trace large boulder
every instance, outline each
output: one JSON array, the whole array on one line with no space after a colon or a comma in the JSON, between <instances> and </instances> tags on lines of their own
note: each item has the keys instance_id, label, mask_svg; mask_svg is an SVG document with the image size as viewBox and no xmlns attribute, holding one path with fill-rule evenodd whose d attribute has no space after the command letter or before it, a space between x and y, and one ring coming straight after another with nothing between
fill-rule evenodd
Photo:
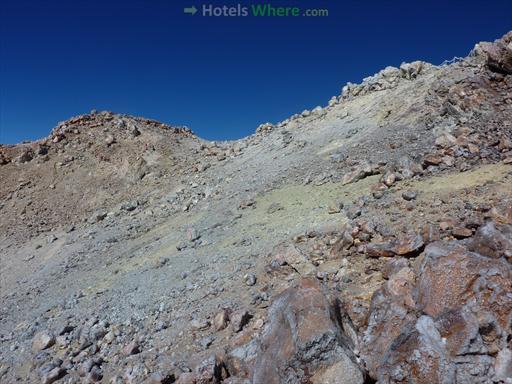
<instances>
[{"instance_id":1,"label":"large boulder","mask_svg":"<svg viewBox=\"0 0 512 384\"><path fill-rule=\"evenodd\" d=\"M486 313L496 318L503 328L509 327L512 319L512 278L511 265L502 259L492 259L473 252L468 251L465 247L455 242L447 243L437 242L429 245L425 251L425 259L419 274L416 294L417 298L418 309L429 316L437 317L447 310L461 306L468 305L482 314Z\"/></svg>"},{"instance_id":2,"label":"large boulder","mask_svg":"<svg viewBox=\"0 0 512 384\"><path fill-rule=\"evenodd\" d=\"M478 229L468 248L472 251L476 252L488 257L495 258L505 257L509 260L512 260L512 225L502 224L497 224L493 221L489 221Z\"/></svg>"},{"instance_id":3,"label":"large boulder","mask_svg":"<svg viewBox=\"0 0 512 384\"><path fill-rule=\"evenodd\" d=\"M323 382L330 383L364 383L364 375L351 351L349 338L344 335L334 312L318 281L312 278L304 278L294 287L289 288L276 297L269 310L269 323L263 333L253 373L253 384L272 384L310 382L318 383Z\"/></svg>"},{"instance_id":4,"label":"large boulder","mask_svg":"<svg viewBox=\"0 0 512 384\"><path fill-rule=\"evenodd\" d=\"M368 326L364 334L363 339L362 355L366 363L366 367L372 377L377 377L377 369L381 364L382 358L391 344L400 334L404 326L416 320L414 312L415 303L413 302L414 274L410 268L405 267L390 277L390 279L379 289L373 295L370 308L371 315L368 320Z\"/></svg>"},{"instance_id":5,"label":"large boulder","mask_svg":"<svg viewBox=\"0 0 512 384\"><path fill-rule=\"evenodd\" d=\"M491 71L508 75L512 74L512 31L510 31L501 38L492 43L488 42L483 42L476 45L472 53L473 55L483 59L486 65Z\"/></svg>"},{"instance_id":6,"label":"large boulder","mask_svg":"<svg viewBox=\"0 0 512 384\"><path fill-rule=\"evenodd\" d=\"M455 382L454 378L455 376L454 367L450 364L446 349L440 334L436 327L433 319L428 316L421 316L416 322L408 324L402 332L393 342L384 356L378 369L378 377L379 383L403 383L430 384L437 383L450 384Z\"/></svg>"},{"instance_id":7,"label":"large boulder","mask_svg":"<svg viewBox=\"0 0 512 384\"><path fill-rule=\"evenodd\" d=\"M422 261L415 274L406 266L393 275L375 294L372 301L367 329L362 340L362 356L371 377L381 383L471 383L512 382L512 355L510 351L512 335L512 267L506 258L512 236L509 226L492 222L483 225L472 239L461 241L439 241L429 244L425 249Z\"/></svg>"}]
</instances>

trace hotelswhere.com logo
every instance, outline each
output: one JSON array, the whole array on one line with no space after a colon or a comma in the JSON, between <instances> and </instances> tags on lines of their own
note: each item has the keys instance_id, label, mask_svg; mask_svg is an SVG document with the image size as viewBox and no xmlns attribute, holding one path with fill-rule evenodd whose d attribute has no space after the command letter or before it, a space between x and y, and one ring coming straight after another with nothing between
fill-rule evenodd
<instances>
[{"instance_id":1,"label":"hotelswhere.com logo","mask_svg":"<svg viewBox=\"0 0 512 384\"><path fill-rule=\"evenodd\" d=\"M252 4L248 6L240 4L230 5L216 5L204 3L198 6L194 5L184 8L184 14L197 15L208 17L325 17L330 15L328 9L308 8L303 8L295 6L279 6L269 3Z\"/></svg>"}]
</instances>

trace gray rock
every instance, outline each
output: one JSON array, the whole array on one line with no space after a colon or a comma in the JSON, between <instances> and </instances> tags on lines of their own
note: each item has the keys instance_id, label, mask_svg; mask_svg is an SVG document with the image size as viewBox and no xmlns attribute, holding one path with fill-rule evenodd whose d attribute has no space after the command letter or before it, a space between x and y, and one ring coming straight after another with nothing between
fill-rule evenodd
<instances>
[{"instance_id":1,"label":"gray rock","mask_svg":"<svg viewBox=\"0 0 512 384\"><path fill-rule=\"evenodd\" d=\"M405 200L410 201L416 199L417 195L417 193L416 191L408 190L409 191L404 191L402 194L402 198Z\"/></svg>"},{"instance_id":2,"label":"gray rock","mask_svg":"<svg viewBox=\"0 0 512 384\"><path fill-rule=\"evenodd\" d=\"M250 286L254 286L255 285L257 280L256 277L253 273L249 273L244 276L244 280L246 284L246 285Z\"/></svg>"},{"instance_id":3,"label":"gray rock","mask_svg":"<svg viewBox=\"0 0 512 384\"><path fill-rule=\"evenodd\" d=\"M42 350L46 349L54 345L56 340L55 341L55 337L53 334L46 331L44 331L37 333L34 337L32 343L32 349L34 352L38 352Z\"/></svg>"}]
</instances>

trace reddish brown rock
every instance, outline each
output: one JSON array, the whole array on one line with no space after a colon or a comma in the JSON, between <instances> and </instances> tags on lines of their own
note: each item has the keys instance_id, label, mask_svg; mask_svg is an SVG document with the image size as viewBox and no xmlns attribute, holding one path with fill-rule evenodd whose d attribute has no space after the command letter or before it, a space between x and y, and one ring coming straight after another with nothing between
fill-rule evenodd
<instances>
[{"instance_id":1,"label":"reddish brown rock","mask_svg":"<svg viewBox=\"0 0 512 384\"><path fill-rule=\"evenodd\" d=\"M445 345L448 353L452 356L462 355L472 353L476 353L482 350L483 341L479 337L479 322L475 315L467 308L453 308L442 313L436 320L436 326L441 336L445 341Z\"/></svg>"},{"instance_id":2,"label":"reddish brown rock","mask_svg":"<svg viewBox=\"0 0 512 384\"><path fill-rule=\"evenodd\" d=\"M415 322L410 323L402 329L401 333L392 344L387 352L383 357L377 375L379 383L412 383L421 384L444 383L455 383L455 368L450 364L446 348L432 318L426 316L422 316Z\"/></svg>"},{"instance_id":3,"label":"reddish brown rock","mask_svg":"<svg viewBox=\"0 0 512 384\"><path fill-rule=\"evenodd\" d=\"M404 256L405 255L411 255L415 254L421 250L424 245L423 238L419 235L409 234L401 238L390 242L371 243L366 246L366 251L369 257L390 257L396 255Z\"/></svg>"},{"instance_id":4,"label":"reddish brown rock","mask_svg":"<svg viewBox=\"0 0 512 384\"><path fill-rule=\"evenodd\" d=\"M455 238L460 239L471 237L473 233L470 229L463 227L456 227L452 230L452 234Z\"/></svg>"},{"instance_id":5,"label":"reddish brown rock","mask_svg":"<svg viewBox=\"0 0 512 384\"><path fill-rule=\"evenodd\" d=\"M467 146L470 153L472 154L476 154L480 152L480 148L476 145L471 143L470 142Z\"/></svg>"},{"instance_id":6,"label":"reddish brown rock","mask_svg":"<svg viewBox=\"0 0 512 384\"><path fill-rule=\"evenodd\" d=\"M421 250L424 245L423 238L419 235L413 234L409 234L397 240L393 244L393 252L398 255L410 255L416 253Z\"/></svg>"},{"instance_id":7,"label":"reddish brown rock","mask_svg":"<svg viewBox=\"0 0 512 384\"><path fill-rule=\"evenodd\" d=\"M289 288L276 297L269 311L269 324L265 327L253 375L253 384L301 383L306 382L310 378L319 375L327 369L337 364L345 368L337 370L338 382L363 383L364 377L347 345L342 340L346 340L336 322L332 309L317 280L309 277L301 280L297 286Z\"/></svg>"},{"instance_id":8,"label":"reddish brown rock","mask_svg":"<svg viewBox=\"0 0 512 384\"><path fill-rule=\"evenodd\" d=\"M510 266L506 261L491 259L469 251L464 247L454 242L450 243L437 242L428 245L425 251L425 257L419 274L416 295L419 309L428 315L434 317L441 315L444 311L470 303L481 311L491 313L498 321L501 327L507 327L512 319L512 274Z\"/></svg>"},{"instance_id":9,"label":"reddish brown rock","mask_svg":"<svg viewBox=\"0 0 512 384\"><path fill-rule=\"evenodd\" d=\"M510 47L512 40L512 32L509 32L498 40L493 43L485 42L477 44L473 52L477 57L482 57L486 65L491 71L503 74L512 74L512 50Z\"/></svg>"},{"instance_id":10,"label":"reddish brown rock","mask_svg":"<svg viewBox=\"0 0 512 384\"><path fill-rule=\"evenodd\" d=\"M426 224L422 229L421 231L421 235L424 242L426 244L436 241L440 240L440 232L438 227L430 224Z\"/></svg>"},{"instance_id":11,"label":"reddish brown rock","mask_svg":"<svg viewBox=\"0 0 512 384\"><path fill-rule=\"evenodd\" d=\"M382 269L382 276L386 279L388 279L395 274L404 268L409 267L409 263L408 259L401 257L397 257L391 259L386 263Z\"/></svg>"},{"instance_id":12,"label":"reddish brown rock","mask_svg":"<svg viewBox=\"0 0 512 384\"><path fill-rule=\"evenodd\" d=\"M284 265L286 264L290 266L301 275L306 275L315 273L315 268L304 252L299 248L293 244L280 244L274 248L273 252L275 261L277 265Z\"/></svg>"},{"instance_id":13,"label":"reddish brown rock","mask_svg":"<svg viewBox=\"0 0 512 384\"><path fill-rule=\"evenodd\" d=\"M424 157L424 164L428 166L429 165L438 165L442 163L443 161L442 157L440 155L434 154L429 154Z\"/></svg>"},{"instance_id":14,"label":"reddish brown rock","mask_svg":"<svg viewBox=\"0 0 512 384\"><path fill-rule=\"evenodd\" d=\"M392 257L394 254L393 249L393 245L389 242L382 242L378 243L371 243L366 246L366 253L371 257Z\"/></svg>"},{"instance_id":15,"label":"reddish brown rock","mask_svg":"<svg viewBox=\"0 0 512 384\"><path fill-rule=\"evenodd\" d=\"M371 377L383 383L468 383L499 382L508 379L509 371L507 365L512 358L508 352L512 335L512 267L502 258L498 258L510 238L509 226L487 223L469 243L469 247L483 254L474 253L466 248L467 241L435 242L427 246L416 280L408 267L401 268L373 295L367 327L360 350Z\"/></svg>"},{"instance_id":16,"label":"reddish brown rock","mask_svg":"<svg viewBox=\"0 0 512 384\"><path fill-rule=\"evenodd\" d=\"M497 258L504 257L508 259L512 258L512 225L501 224L497 224L491 221L490 221L479 228L471 242L468 246L470 250L492 258Z\"/></svg>"}]
</instances>

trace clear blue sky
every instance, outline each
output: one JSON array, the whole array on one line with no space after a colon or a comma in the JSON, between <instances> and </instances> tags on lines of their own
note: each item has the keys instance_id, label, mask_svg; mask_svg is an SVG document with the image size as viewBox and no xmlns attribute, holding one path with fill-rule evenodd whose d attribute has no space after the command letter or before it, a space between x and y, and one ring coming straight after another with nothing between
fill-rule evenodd
<instances>
[{"instance_id":1,"label":"clear blue sky","mask_svg":"<svg viewBox=\"0 0 512 384\"><path fill-rule=\"evenodd\" d=\"M142 116L189 127L201 137L209 139L229 139L242 137L253 132L257 125L267 121L276 122L304 109L326 104L330 96L339 94L342 86L348 81L356 82L388 65L419 59L439 63L454 56L465 56L478 40L494 40L512 28L512 0L465 1L455 0L393 0L269 1L274 5L298 5L302 8L327 8L330 16L318 18L306 17L271 18L249 17L208 17L184 14L184 6L208 4L222 5L239 4L235 1L121 0L0 0L0 143L12 143L44 137L58 121L95 109ZM246 6L263 1L239 1Z\"/></svg>"}]
</instances>

